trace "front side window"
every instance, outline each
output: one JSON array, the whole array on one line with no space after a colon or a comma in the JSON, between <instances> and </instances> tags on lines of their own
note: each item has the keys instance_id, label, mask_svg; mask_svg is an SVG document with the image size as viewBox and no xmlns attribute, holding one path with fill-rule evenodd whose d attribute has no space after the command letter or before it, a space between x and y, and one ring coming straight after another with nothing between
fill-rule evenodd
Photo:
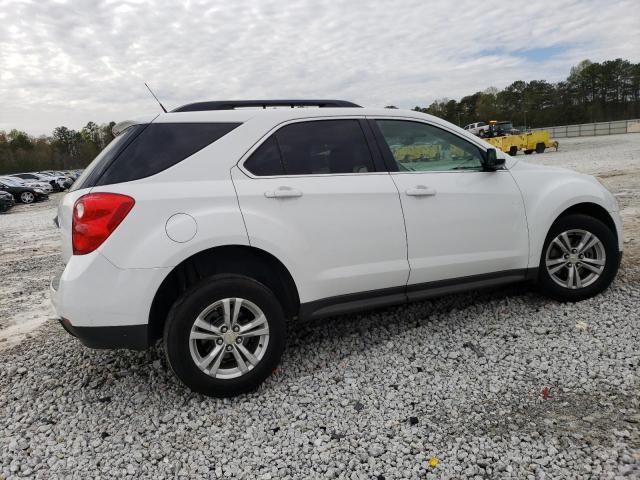
<instances>
[{"instance_id":1,"label":"front side window","mask_svg":"<svg viewBox=\"0 0 640 480\"><path fill-rule=\"evenodd\" d=\"M482 152L478 147L455 135L442 129L422 123L409 121L395 120L378 120L377 123L396 163L400 171L440 171L463 170L482 170Z\"/></svg>"},{"instance_id":2,"label":"front side window","mask_svg":"<svg viewBox=\"0 0 640 480\"><path fill-rule=\"evenodd\" d=\"M362 173L375 171L372 157L362 129L358 120L320 120L295 123L284 126L274 134L254 152L244 164L245 168L255 175L302 175Z\"/></svg>"}]
</instances>

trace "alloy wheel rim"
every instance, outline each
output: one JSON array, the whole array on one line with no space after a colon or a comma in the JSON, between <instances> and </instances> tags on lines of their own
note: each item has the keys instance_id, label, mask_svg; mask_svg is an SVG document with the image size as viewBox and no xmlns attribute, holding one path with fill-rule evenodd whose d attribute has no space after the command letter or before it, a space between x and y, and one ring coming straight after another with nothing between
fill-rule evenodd
<instances>
[{"instance_id":1,"label":"alloy wheel rim","mask_svg":"<svg viewBox=\"0 0 640 480\"><path fill-rule=\"evenodd\" d=\"M34 195L30 192L23 192L21 196L21 200L22 199L24 203L32 203L34 199Z\"/></svg>"},{"instance_id":2,"label":"alloy wheel rim","mask_svg":"<svg viewBox=\"0 0 640 480\"><path fill-rule=\"evenodd\" d=\"M240 298L227 298L217 301L206 308L198 315L191 328L189 339L190 353L195 364L202 372L216 379L227 379L236 378L246 374L256 367L265 355L269 340L269 326L267 318L259 307L248 300Z\"/></svg>"},{"instance_id":3,"label":"alloy wheel rim","mask_svg":"<svg viewBox=\"0 0 640 480\"><path fill-rule=\"evenodd\" d=\"M606 255L604 245L598 237L589 231L578 229L572 229L561 233L552 240L547 248L545 259L545 264L548 274L555 283L565 288L575 290L587 287L597 281L603 273L606 263Z\"/></svg>"}]
</instances>

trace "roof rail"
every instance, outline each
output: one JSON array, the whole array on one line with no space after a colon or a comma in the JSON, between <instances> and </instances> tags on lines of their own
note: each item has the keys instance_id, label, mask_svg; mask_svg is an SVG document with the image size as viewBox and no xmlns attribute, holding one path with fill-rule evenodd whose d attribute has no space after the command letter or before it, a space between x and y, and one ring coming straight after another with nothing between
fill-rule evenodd
<instances>
[{"instance_id":1,"label":"roof rail","mask_svg":"<svg viewBox=\"0 0 640 480\"><path fill-rule=\"evenodd\" d=\"M323 108L344 108L359 107L361 106L344 100L284 100L235 100L198 102L184 105L172 110L172 112L204 111L213 110L232 110L237 108L250 107L260 107L264 109L268 107L304 107L311 106Z\"/></svg>"}]
</instances>

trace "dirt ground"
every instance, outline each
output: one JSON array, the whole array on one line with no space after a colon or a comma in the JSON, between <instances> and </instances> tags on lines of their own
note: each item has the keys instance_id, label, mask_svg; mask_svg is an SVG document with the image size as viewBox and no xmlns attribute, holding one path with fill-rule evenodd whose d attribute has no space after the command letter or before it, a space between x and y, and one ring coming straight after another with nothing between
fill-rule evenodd
<instances>
[{"instance_id":1,"label":"dirt ground","mask_svg":"<svg viewBox=\"0 0 640 480\"><path fill-rule=\"evenodd\" d=\"M53 224L56 208L62 194L53 194L49 201L30 205L16 205L10 212L0 215L0 349L6 348L22 339L53 315L48 296L48 286L50 279L61 263L58 233ZM561 139L559 151L549 151L540 155L518 155L518 159L542 164L566 167L597 176L615 195L619 203L624 223L624 244L625 252L623 265L640 264L640 133L608 136Z\"/></svg>"}]
</instances>

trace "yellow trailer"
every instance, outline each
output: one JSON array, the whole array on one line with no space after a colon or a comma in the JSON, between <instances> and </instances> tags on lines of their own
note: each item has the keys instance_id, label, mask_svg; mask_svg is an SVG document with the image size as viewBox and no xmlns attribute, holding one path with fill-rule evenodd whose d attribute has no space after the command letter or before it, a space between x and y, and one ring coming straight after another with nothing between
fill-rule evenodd
<instances>
[{"instance_id":1,"label":"yellow trailer","mask_svg":"<svg viewBox=\"0 0 640 480\"><path fill-rule=\"evenodd\" d=\"M506 153L514 157L520 149L524 139L522 135L508 135L504 136L489 138L483 139L497 148Z\"/></svg>"},{"instance_id":2,"label":"yellow trailer","mask_svg":"<svg viewBox=\"0 0 640 480\"><path fill-rule=\"evenodd\" d=\"M527 155L534 152L543 154L546 148L554 148L557 152L559 144L558 141L552 139L548 131L543 130L525 133L521 135L522 139L521 148Z\"/></svg>"}]
</instances>

